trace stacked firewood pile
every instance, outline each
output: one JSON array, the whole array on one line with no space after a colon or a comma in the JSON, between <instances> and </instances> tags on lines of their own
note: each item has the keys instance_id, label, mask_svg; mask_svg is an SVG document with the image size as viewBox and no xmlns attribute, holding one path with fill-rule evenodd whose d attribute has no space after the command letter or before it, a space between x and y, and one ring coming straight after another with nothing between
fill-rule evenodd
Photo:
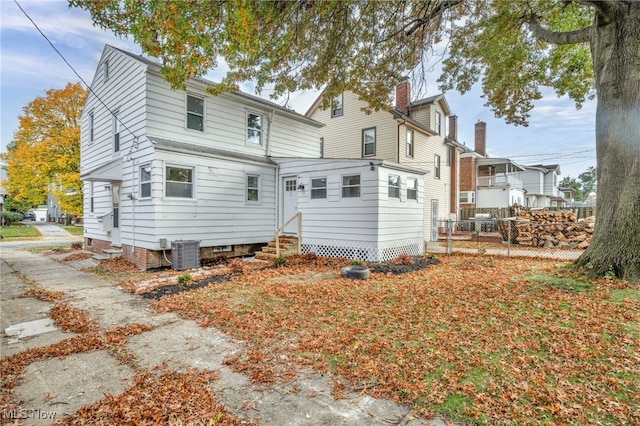
<instances>
[{"instance_id":1,"label":"stacked firewood pile","mask_svg":"<svg viewBox=\"0 0 640 426\"><path fill-rule=\"evenodd\" d=\"M566 211L557 212L544 210L521 211L513 222L501 222L500 230L504 239L507 240L508 227L511 226L511 235L512 243L528 246L552 248L556 247L585 249L589 246L595 225L595 217L590 217L578 222L575 213Z\"/></svg>"}]
</instances>

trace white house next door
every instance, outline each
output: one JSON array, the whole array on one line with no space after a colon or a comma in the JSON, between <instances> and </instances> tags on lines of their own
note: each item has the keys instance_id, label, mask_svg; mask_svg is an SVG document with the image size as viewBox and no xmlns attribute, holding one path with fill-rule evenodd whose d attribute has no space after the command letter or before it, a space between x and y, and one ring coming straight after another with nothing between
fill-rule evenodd
<instances>
[{"instance_id":1,"label":"white house next door","mask_svg":"<svg viewBox=\"0 0 640 426\"><path fill-rule=\"evenodd\" d=\"M283 206L281 223L283 223L292 217L297 211L297 178L293 175L288 177L283 177ZM283 232L287 234L297 234L297 221L294 220L284 228Z\"/></svg>"}]
</instances>

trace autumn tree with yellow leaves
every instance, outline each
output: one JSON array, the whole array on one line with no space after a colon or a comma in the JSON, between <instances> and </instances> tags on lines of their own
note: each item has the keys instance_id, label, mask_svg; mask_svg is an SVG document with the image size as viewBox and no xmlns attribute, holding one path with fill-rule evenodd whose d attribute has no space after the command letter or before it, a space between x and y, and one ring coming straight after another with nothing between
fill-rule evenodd
<instances>
[{"instance_id":1,"label":"autumn tree with yellow leaves","mask_svg":"<svg viewBox=\"0 0 640 426\"><path fill-rule=\"evenodd\" d=\"M11 198L19 202L25 202L32 205L45 204L48 193L55 197L62 211L69 215L80 215L83 207L82 183L80 179L80 117L88 92L80 83L69 83L62 89L49 89L44 97L37 97L23 108L23 114L19 118L19 125L12 142L8 145L6 153L2 154L8 173L8 180L3 184Z\"/></svg>"}]
</instances>

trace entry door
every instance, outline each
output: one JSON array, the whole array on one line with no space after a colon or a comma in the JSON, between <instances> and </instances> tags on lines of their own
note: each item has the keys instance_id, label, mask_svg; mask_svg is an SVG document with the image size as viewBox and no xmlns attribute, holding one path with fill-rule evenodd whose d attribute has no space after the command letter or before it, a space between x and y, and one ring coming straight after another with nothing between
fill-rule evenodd
<instances>
[{"instance_id":1,"label":"entry door","mask_svg":"<svg viewBox=\"0 0 640 426\"><path fill-rule=\"evenodd\" d=\"M283 223L293 216L297 211L297 178L295 177L283 177L283 207L281 223ZM293 220L283 231L285 234L297 234L297 221Z\"/></svg>"},{"instance_id":2,"label":"entry door","mask_svg":"<svg viewBox=\"0 0 640 426\"><path fill-rule=\"evenodd\" d=\"M116 247L120 247L121 243L120 230L120 225L119 196L120 186L115 184L112 187L112 213L113 227L111 231L111 242L112 246Z\"/></svg>"},{"instance_id":3,"label":"entry door","mask_svg":"<svg viewBox=\"0 0 640 426\"><path fill-rule=\"evenodd\" d=\"M439 209L438 200L431 200L431 241L438 241L438 225L439 225L438 221L439 213L438 214Z\"/></svg>"}]
</instances>

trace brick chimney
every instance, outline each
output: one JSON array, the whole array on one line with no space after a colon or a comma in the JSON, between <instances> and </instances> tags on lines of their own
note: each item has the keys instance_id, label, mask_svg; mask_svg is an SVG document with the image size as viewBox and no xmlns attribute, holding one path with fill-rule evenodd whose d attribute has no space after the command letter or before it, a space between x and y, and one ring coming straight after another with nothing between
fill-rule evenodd
<instances>
[{"instance_id":1,"label":"brick chimney","mask_svg":"<svg viewBox=\"0 0 640 426\"><path fill-rule=\"evenodd\" d=\"M486 157L486 122L478 121L475 125L475 145L474 149L476 153L480 154L482 157Z\"/></svg>"},{"instance_id":2,"label":"brick chimney","mask_svg":"<svg viewBox=\"0 0 640 426\"><path fill-rule=\"evenodd\" d=\"M453 115L449 116L449 133L448 137L452 140L457 141L457 117L456 115Z\"/></svg>"},{"instance_id":3,"label":"brick chimney","mask_svg":"<svg viewBox=\"0 0 640 426\"><path fill-rule=\"evenodd\" d=\"M405 77L397 84L396 89L396 109L404 113L408 113L408 107L410 100L410 85L409 78Z\"/></svg>"}]
</instances>

